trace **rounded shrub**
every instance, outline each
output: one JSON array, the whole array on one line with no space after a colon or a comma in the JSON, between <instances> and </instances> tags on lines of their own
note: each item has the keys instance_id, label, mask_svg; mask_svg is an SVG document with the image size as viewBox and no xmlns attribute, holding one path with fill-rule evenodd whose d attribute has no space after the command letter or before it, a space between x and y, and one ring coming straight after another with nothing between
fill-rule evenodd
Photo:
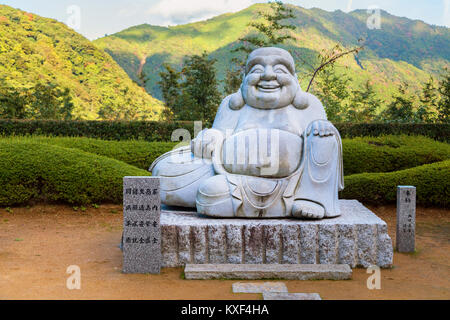
<instances>
[{"instance_id":1,"label":"rounded shrub","mask_svg":"<svg viewBox=\"0 0 450 320\"><path fill-rule=\"evenodd\" d=\"M450 144L438 142L428 138L416 136L386 136L375 138L365 138L343 139L343 148L344 170L345 175L349 175L367 172L391 172L450 159ZM109 141L86 138L52 137L32 137L28 138L21 138L30 141L36 141L69 148L73 148L122 161L142 169L147 170L152 162L159 156L173 149L177 143L169 142L149 142L137 140L125 141Z\"/></svg>"},{"instance_id":2,"label":"rounded shrub","mask_svg":"<svg viewBox=\"0 0 450 320\"><path fill-rule=\"evenodd\" d=\"M0 201L0 206L19 205L37 201L54 202L63 202L72 204L107 203L121 203L123 194L122 187L123 176L143 176L150 175L150 173L120 161L74 149L40 143L35 143L18 139L2 139L0 143Z\"/></svg>"},{"instance_id":3,"label":"rounded shrub","mask_svg":"<svg viewBox=\"0 0 450 320\"><path fill-rule=\"evenodd\" d=\"M35 136L31 137L24 137L16 138L22 141L37 142L42 143L80 150L94 154L99 155L118 160L142 169L147 170L154 160L161 155L173 149L176 143L170 142L148 142L139 140L121 141L111 141L87 138L71 137L52 137Z\"/></svg>"},{"instance_id":4,"label":"rounded shrub","mask_svg":"<svg viewBox=\"0 0 450 320\"><path fill-rule=\"evenodd\" d=\"M360 173L371 173L392 172L406 169L442 161L450 159L450 144L435 141L429 138L418 136L385 136L373 138L368 137L349 139L343 139L343 149L344 175L350 175Z\"/></svg>"},{"instance_id":5,"label":"rounded shrub","mask_svg":"<svg viewBox=\"0 0 450 320\"><path fill-rule=\"evenodd\" d=\"M127 175L134 176L151 175L147 170L150 164L159 156L175 147L176 143L166 142L149 142L137 140L127 141L107 141L88 138L46 137L33 136L0 138L0 182L2 186L0 193L0 206L19 205L34 201L58 201L73 204L98 203L107 202L122 203L122 178ZM349 139L343 139L345 188L340 197L347 199L356 199L368 203L396 203L396 186L401 185L412 185L417 186L418 204L422 205L449 206L450 145L438 142L428 138L415 136L387 136L374 138L369 137Z\"/></svg>"},{"instance_id":6,"label":"rounded shrub","mask_svg":"<svg viewBox=\"0 0 450 320\"><path fill-rule=\"evenodd\" d=\"M345 186L344 190L340 193L340 197L346 199L356 199L362 202L367 203L379 204L396 203L396 198L397 186L402 185L411 185L417 187L417 204L427 206L434 206L447 207L450 203L450 160L440 162L388 173L365 173L348 176L344 178Z\"/></svg>"}]
</instances>

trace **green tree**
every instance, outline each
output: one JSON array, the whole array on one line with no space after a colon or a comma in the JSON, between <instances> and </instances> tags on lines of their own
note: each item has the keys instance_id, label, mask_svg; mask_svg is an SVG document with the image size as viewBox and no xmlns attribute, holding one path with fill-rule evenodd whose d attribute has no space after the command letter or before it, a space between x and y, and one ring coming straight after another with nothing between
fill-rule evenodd
<instances>
[{"instance_id":1,"label":"green tree","mask_svg":"<svg viewBox=\"0 0 450 320\"><path fill-rule=\"evenodd\" d=\"M288 30L296 30L295 26L291 24L283 24L282 21L285 20L295 18L295 16L292 9L287 7L280 1L276 1L274 2L269 2L272 10L272 12L267 13L262 11L258 12L258 16L264 19L264 21L254 21L248 24L250 26L256 29L257 33L248 35L245 37L239 39L242 45L236 49L247 52L248 53L259 47L266 47L281 44L290 39L294 39L291 35L285 32Z\"/></svg>"},{"instance_id":2,"label":"green tree","mask_svg":"<svg viewBox=\"0 0 450 320\"><path fill-rule=\"evenodd\" d=\"M430 76L430 80L423 85L422 93L419 98L420 104L415 114L415 118L417 122L421 122L430 123L434 122L438 101L438 94L437 89L434 84L434 79Z\"/></svg>"},{"instance_id":3,"label":"green tree","mask_svg":"<svg viewBox=\"0 0 450 320\"><path fill-rule=\"evenodd\" d=\"M227 95L236 92L241 84L243 75L246 55L258 47L265 47L274 46L286 42L287 40L294 39L287 31L290 30L294 30L297 28L292 24L286 24L282 22L285 20L295 18L295 16L292 9L286 6L280 1L273 2L270 2L271 12L258 11L258 17L263 19L263 21L253 21L247 25L256 29L255 32L239 39L239 45L232 52L245 52L245 56L234 57L231 61L233 66L227 72L225 80L225 92Z\"/></svg>"},{"instance_id":4,"label":"green tree","mask_svg":"<svg viewBox=\"0 0 450 320\"><path fill-rule=\"evenodd\" d=\"M219 105L221 100L221 95L218 89L218 85L216 77L216 70L214 65L217 60L209 58L206 52L201 55L195 55L189 56L184 59L182 71L178 72L169 66L165 65L167 71L160 74L161 78L159 83L166 105L170 110L175 120L187 120L192 121L199 120L203 121L207 125L212 124Z\"/></svg>"},{"instance_id":5,"label":"green tree","mask_svg":"<svg viewBox=\"0 0 450 320\"><path fill-rule=\"evenodd\" d=\"M161 80L157 82L159 86L160 86L164 101L167 108L164 110L162 115L165 120L173 120L175 113L179 114L181 110L177 110L178 104L180 98L181 92L181 87L180 83L181 77L181 72L177 71L168 64L164 64L165 72L160 73Z\"/></svg>"},{"instance_id":6,"label":"green tree","mask_svg":"<svg viewBox=\"0 0 450 320\"><path fill-rule=\"evenodd\" d=\"M336 72L334 67L324 69L317 78L316 86L314 88L313 93L320 99L324 106L326 111L327 117L329 121L341 121L345 119L345 115L348 108L347 101L351 95L349 88L349 86L351 79L346 76L338 75Z\"/></svg>"},{"instance_id":7,"label":"green tree","mask_svg":"<svg viewBox=\"0 0 450 320\"><path fill-rule=\"evenodd\" d=\"M370 122L374 120L376 116L376 112L381 104L381 100L377 98L377 94L374 90L372 85L371 85L370 81L367 81L362 89L357 89L352 91L351 96L351 102L350 102L345 116L345 120L351 122Z\"/></svg>"},{"instance_id":8,"label":"green tree","mask_svg":"<svg viewBox=\"0 0 450 320\"><path fill-rule=\"evenodd\" d=\"M414 114L414 97L408 94L408 84L403 82L398 88L398 94L394 94L393 101L389 104L385 110L382 115L384 121L393 122L405 123L414 122L415 119Z\"/></svg>"},{"instance_id":9,"label":"green tree","mask_svg":"<svg viewBox=\"0 0 450 320\"><path fill-rule=\"evenodd\" d=\"M130 120L138 118L138 112L142 112L140 109L133 106L132 99L129 93L130 88L126 87L119 88L117 95L122 99L110 99L105 102L100 108L98 113L101 119L110 120Z\"/></svg>"},{"instance_id":10,"label":"green tree","mask_svg":"<svg viewBox=\"0 0 450 320\"><path fill-rule=\"evenodd\" d=\"M233 58L232 62L232 66L229 70L228 69L225 77L224 90L225 94L228 95L232 94L238 91L242 82L243 72L243 67L242 62L237 59Z\"/></svg>"},{"instance_id":11,"label":"green tree","mask_svg":"<svg viewBox=\"0 0 450 320\"><path fill-rule=\"evenodd\" d=\"M34 87L31 99L31 117L34 119L57 119L70 120L72 117L72 111L74 107L70 94L70 90L67 88L62 89L53 83L39 83Z\"/></svg>"},{"instance_id":12,"label":"green tree","mask_svg":"<svg viewBox=\"0 0 450 320\"><path fill-rule=\"evenodd\" d=\"M441 97L439 101L437 107L438 115L438 121L445 123L450 123L450 73L448 69L445 69L445 73L443 75L442 79L439 83L438 91L439 91Z\"/></svg>"},{"instance_id":13,"label":"green tree","mask_svg":"<svg viewBox=\"0 0 450 320\"><path fill-rule=\"evenodd\" d=\"M183 90L190 98L193 103L192 108L196 118L189 120L195 120L197 119L212 123L221 100L221 95L218 89L218 85L216 77L216 70L214 66L216 60L209 58L206 52L201 55L195 55L187 57L184 62L184 67L182 72L184 77Z\"/></svg>"},{"instance_id":14,"label":"green tree","mask_svg":"<svg viewBox=\"0 0 450 320\"><path fill-rule=\"evenodd\" d=\"M61 119L68 120L72 118L72 113L74 105L68 88L59 88L56 84L39 82L32 87L27 88L10 86L4 81L0 81L0 118L31 119Z\"/></svg>"},{"instance_id":15,"label":"green tree","mask_svg":"<svg viewBox=\"0 0 450 320\"><path fill-rule=\"evenodd\" d=\"M29 98L25 91L18 88L7 86L3 81L0 86L0 118L13 119L24 119L28 117L27 106L27 102Z\"/></svg>"}]
</instances>

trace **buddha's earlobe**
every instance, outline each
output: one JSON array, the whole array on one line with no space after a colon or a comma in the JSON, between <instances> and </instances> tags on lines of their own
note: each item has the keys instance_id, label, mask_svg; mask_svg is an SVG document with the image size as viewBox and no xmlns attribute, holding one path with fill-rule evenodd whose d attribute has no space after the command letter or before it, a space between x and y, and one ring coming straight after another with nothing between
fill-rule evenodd
<instances>
[{"instance_id":1,"label":"buddha's earlobe","mask_svg":"<svg viewBox=\"0 0 450 320\"><path fill-rule=\"evenodd\" d=\"M295 108L303 110L309 107L309 102L308 95L305 91L304 93L299 85L294 99L292 103L292 104Z\"/></svg>"},{"instance_id":2,"label":"buddha's earlobe","mask_svg":"<svg viewBox=\"0 0 450 320\"><path fill-rule=\"evenodd\" d=\"M234 110L238 110L244 107L245 103L244 99L242 95L241 89L239 89L236 93L232 94L229 101L229 105L230 109Z\"/></svg>"}]
</instances>

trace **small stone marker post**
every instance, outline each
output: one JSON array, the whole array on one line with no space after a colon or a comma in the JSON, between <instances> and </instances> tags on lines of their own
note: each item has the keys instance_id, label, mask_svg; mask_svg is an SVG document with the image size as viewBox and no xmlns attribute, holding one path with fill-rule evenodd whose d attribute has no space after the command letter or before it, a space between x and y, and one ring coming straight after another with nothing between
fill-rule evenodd
<instances>
[{"instance_id":1,"label":"small stone marker post","mask_svg":"<svg viewBox=\"0 0 450 320\"><path fill-rule=\"evenodd\" d=\"M410 253L415 251L415 231L416 209L416 188L412 186L398 186L397 191L397 219L396 242L397 251L401 253Z\"/></svg>"},{"instance_id":2,"label":"small stone marker post","mask_svg":"<svg viewBox=\"0 0 450 320\"><path fill-rule=\"evenodd\" d=\"M161 238L160 215L161 206L160 193L160 183L159 178L153 177L124 177L123 182L123 212L124 216L123 235L123 273L146 273L159 274L161 266Z\"/></svg>"}]
</instances>

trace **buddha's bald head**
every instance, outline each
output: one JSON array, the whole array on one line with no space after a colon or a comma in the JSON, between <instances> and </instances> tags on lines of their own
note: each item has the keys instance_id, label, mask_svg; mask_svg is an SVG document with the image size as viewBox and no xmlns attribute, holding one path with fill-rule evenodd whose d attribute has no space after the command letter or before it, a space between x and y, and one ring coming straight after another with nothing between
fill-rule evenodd
<instances>
[{"instance_id":1,"label":"buddha's bald head","mask_svg":"<svg viewBox=\"0 0 450 320\"><path fill-rule=\"evenodd\" d=\"M283 49L275 47L262 47L264 48L259 48L251 52L247 60L245 72L247 74L255 65L268 60L275 64L283 64L289 71L293 75L295 75L295 63L293 58L289 52Z\"/></svg>"}]
</instances>

